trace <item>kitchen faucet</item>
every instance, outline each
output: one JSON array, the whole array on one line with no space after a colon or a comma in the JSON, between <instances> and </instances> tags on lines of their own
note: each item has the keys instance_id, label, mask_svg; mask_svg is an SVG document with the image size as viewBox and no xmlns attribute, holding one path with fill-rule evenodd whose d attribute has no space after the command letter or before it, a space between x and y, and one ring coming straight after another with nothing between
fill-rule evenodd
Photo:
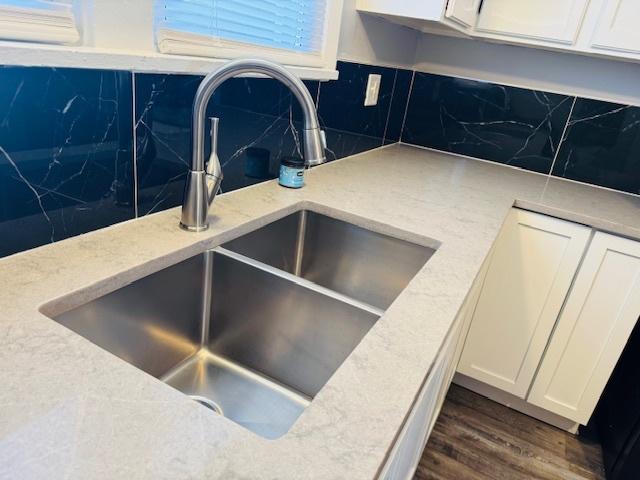
<instances>
[{"instance_id":1,"label":"kitchen faucet","mask_svg":"<svg viewBox=\"0 0 640 480\"><path fill-rule=\"evenodd\" d=\"M304 119L303 142L305 165L309 167L321 164L326 161L324 150L326 146L325 134L320 128L314 101L302 81L282 66L269 61L257 59L241 59L228 62L217 70L207 75L199 85L195 97L192 114L192 164L188 174L180 224L183 229L196 232L205 230L209 227L207 219L209 209L219 189L223 176L222 170L217 153L218 118L211 118L211 153L205 169L204 156L204 129L207 104L218 87L229 78L244 74L262 74L280 81L291 90L301 105Z\"/></svg>"}]
</instances>

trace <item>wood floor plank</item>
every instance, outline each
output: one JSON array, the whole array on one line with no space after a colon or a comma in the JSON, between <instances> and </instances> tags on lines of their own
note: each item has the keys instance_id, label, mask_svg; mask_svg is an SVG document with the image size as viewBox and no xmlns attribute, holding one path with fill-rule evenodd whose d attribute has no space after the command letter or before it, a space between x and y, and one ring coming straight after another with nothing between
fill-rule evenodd
<instances>
[{"instance_id":1,"label":"wood floor plank","mask_svg":"<svg viewBox=\"0 0 640 480\"><path fill-rule=\"evenodd\" d=\"M413 480L604 480L601 451L596 443L575 436L503 406L454 384L451 388Z\"/></svg>"}]
</instances>

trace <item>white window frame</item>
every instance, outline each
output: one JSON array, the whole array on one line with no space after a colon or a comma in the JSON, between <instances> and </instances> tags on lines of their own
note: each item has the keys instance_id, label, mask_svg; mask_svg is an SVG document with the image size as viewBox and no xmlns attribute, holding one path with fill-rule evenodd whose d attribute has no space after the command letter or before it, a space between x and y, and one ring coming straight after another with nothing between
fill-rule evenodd
<instances>
[{"instance_id":1,"label":"white window frame","mask_svg":"<svg viewBox=\"0 0 640 480\"><path fill-rule=\"evenodd\" d=\"M108 69L155 73L204 74L211 72L227 61L229 57L212 58L160 53L156 48L154 31L154 0L76 0L76 17L82 40L80 45L60 45L5 41L0 40L0 64L13 65ZM342 16L343 0L327 0L328 7L323 48L316 66L297 64L293 55L276 60L288 67L290 71L303 79L326 81L339 78L336 67L338 44ZM237 49L237 57L261 56L259 50L251 48L246 50Z\"/></svg>"},{"instance_id":2,"label":"white window frame","mask_svg":"<svg viewBox=\"0 0 640 480\"><path fill-rule=\"evenodd\" d=\"M68 11L64 9L30 8L13 5L4 5L0 2L0 39L7 40L44 43L63 44L76 44L80 39L76 16L74 14L74 1L68 1Z\"/></svg>"},{"instance_id":3,"label":"white window frame","mask_svg":"<svg viewBox=\"0 0 640 480\"><path fill-rule=\"evenodd\" d=\"M173 55L178 54L213 58L230 59L242 57L259 57L292 66L326 68L335 65L340 29L340 22L331 21L342 16L343 0L326 0L326 6L323 29L322 44L320 51L316 53L305 53L267 47L245 43L207 37L203 35L174 30L167 30L157 27L155 34L157 48L162 53Z\"/></svg>"}]
</instances>

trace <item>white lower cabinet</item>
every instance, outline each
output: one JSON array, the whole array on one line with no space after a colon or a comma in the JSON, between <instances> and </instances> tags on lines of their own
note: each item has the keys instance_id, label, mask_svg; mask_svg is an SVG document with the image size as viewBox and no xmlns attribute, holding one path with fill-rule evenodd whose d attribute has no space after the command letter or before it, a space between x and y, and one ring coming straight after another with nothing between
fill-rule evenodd
<instances>
[{"instance_id":1,"label":"white lower cabinet","mask_svg":"<svg viewBox=\"0 0 640 480\"><path fill-rule=\"evenodd\" d=\"M583 424L587 423L640 314L640 243L604 233L598 232L594 237L564 308L528 398L529 402L557 414Z\"/></svg>"},{"instance_id":2,"label":"white lower cabinet","mask_svg":"<svg viewBox=\"0 0 640 480\"><path fill-rule=\"evenodd\" d=\"M551 418L549 412L565 420L561 423L587 424L634 326L640 316L640 242L601 232L593 233L590 228L538 214L514 209L510 214L495 244L492 259L471 322L457 370L461 374L472 379L467 386L513 406L546 421Z\"/></svg>"},{"instance_id":3,"label":"white lower cabinet","mask_svg":"<svg viewBox=\"0 0 640 480\"><path fill-rule=\"evenodd\" d=\"M590 236L590 229L573 223L518 209L512 209L495 244L493 256L472 320L471 325L458 367L460 373L522 398L525 398L543 354L547 343Z\"/></svg>"},{"instance_id":4,"label":"white lower cabinet","mask_svg":"<svg viewBox=\"0 0 640 480\"><path fill-rule=\"evenodd\" d=\"M458 314L451 332L438 356L430 373L418 396L415 404L410 413L382 471L379 478L386 480L408 480L412 479L437 418L452 380L477 299L486 274L488 265L488 260L480 271L469 294Z\"/></svg>"}]
</instances>

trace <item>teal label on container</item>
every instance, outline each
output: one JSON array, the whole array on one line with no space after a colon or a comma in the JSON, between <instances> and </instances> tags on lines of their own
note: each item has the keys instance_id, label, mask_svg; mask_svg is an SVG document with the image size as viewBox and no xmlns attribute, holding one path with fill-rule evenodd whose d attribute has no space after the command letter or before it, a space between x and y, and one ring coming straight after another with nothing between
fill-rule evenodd
<instances>
[{"instance_id":1,"label":"teal label on container","mask_svg":"<svg viewBox=\"0 0 640 480\"><path fill-rule=\"evenodd\" d=\"M304 168L295 168L284 165L280 165L279 182L283 186L291 188L300 188L304 186Z\"/></svg>"}]
</instances>

